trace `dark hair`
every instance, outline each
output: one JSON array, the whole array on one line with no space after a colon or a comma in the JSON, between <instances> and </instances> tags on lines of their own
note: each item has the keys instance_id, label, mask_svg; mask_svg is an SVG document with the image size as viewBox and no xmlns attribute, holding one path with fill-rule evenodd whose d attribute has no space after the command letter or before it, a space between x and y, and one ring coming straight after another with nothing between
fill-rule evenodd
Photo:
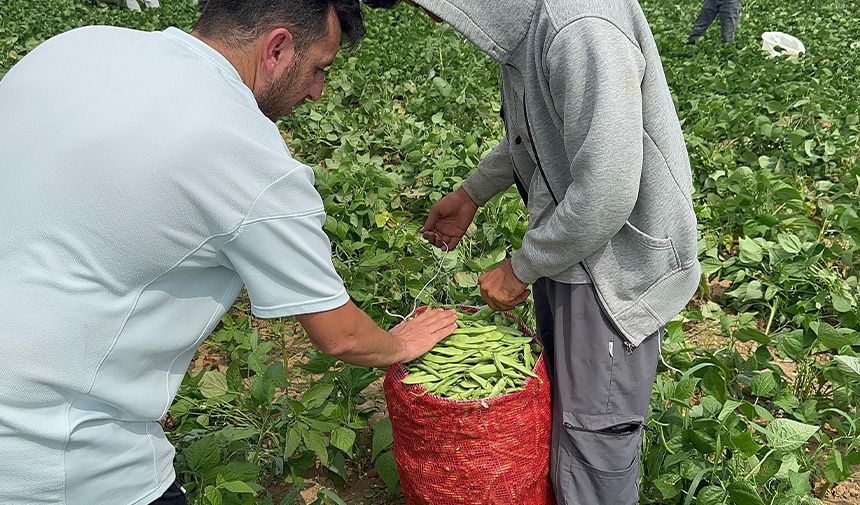
<instances>
[{"instance_id":1,"label":"dark hair","mask_svg":"<svg viewBox=\"0 0 860 505\"><path fill-rule=\"evenodd\" d=\"M398 4L402 0L364 0L364 2L368 7L375 8L391 8Z\"/></svg>"},{"instance_id":2,"label":"dark hair","mask_svg":"<svg viewBox=\"0 0 860 505\"><path fill-rule=\"evenodd\" d=\"M333 9L339 20L343 38L350 48L354 48L366 34L360 0L208 0L194 28L201 35L242 45L252 42L268 31L278 27L286 27L296 35L296 44L299 51L326 35L328 12Z\"/></svg>"}]
</instances>

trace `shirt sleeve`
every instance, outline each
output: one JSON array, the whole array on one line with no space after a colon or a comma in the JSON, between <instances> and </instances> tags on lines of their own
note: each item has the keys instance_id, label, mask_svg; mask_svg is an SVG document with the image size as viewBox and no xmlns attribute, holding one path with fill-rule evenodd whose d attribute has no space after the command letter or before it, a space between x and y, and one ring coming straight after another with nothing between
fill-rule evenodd
<instances>
[{"instance_id":1,"label":"shirt sleeve","mask_svg":"<svg viewBox=\"0 0 860 505\"><path fill-rule=\"evenodd\" d=\"M552 276L582 261L609 241L623 226L633 209L637 199L643 159L643 128L641 86L645 65L643 53L616 27L603 19L585 18L569 25L557 34L547 51L545 70L549 83L553 108L563 123L564 148L568 161L572 182L554 212L544 224L526 232L520 249L513 254L512 266L519 280L530 283L543 276Z\"/></svg>"},{"instance_id":2,"label":"shirt sleeve","mask_svg":"<svg viewBox=\"0 0 860 505\"><path fill-rule=\"evenodd\" d=\"M331 259L331 244L323 229L325 214L319 195L301 174L297 177L287 177L269 187L258 199L248 216L229 240L219 248L218 259L219 263L236 271L244 282L249 295L253 314L264 319L332 310L349 302L349 297Z\"/></svg>"}]
</instances>

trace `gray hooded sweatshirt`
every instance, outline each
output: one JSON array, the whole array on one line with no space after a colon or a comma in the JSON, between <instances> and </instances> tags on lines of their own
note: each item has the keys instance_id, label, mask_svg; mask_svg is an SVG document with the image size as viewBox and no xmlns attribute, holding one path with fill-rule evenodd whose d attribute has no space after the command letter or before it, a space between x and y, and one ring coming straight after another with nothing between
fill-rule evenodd
<instances>
[{"instance_id":1,"label":"gray hooded sweatshirt","mask_svg":"<svg viewBox=\"0 0 860 505\"><path fill-rule=\"evenodd\" d=\"M529 225L520 249L512 255L513 271L522 282L532 283L542 276L563 283L592 283L606 313L628 341L635 346L680 312L693 295L701 279L697 253L696 218L691 199L692 182L688 155L656 45L644 15L636 0L415 0L419 4L443 19L500 64L501 69L503 114L507 134L462 186L480 206L513 184L515 172L528 191Z\"/></svg>"}]
</instances>

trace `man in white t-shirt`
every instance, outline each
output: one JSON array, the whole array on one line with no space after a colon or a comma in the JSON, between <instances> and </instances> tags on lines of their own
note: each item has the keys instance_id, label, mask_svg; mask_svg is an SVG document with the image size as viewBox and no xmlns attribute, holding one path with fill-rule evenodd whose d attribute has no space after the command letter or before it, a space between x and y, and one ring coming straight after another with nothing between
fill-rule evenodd
<instances>
[{"instance_id":1,"label":"man in white t-shirt","mask_svg":"<svg viewBox=\"0 0 860 505\"><path fill-rule=\"evenodd\" d=\"M0 504L134 505L184 503L172 465L174 451L157 422L166 414L195 351L246 285L254 315L267 318L296 315L312 342L324 352L356 365L379 366L418 357L454 329L454 311L436 310L385 332L351 302L332 264L322 199L313 186L313 170L293 159L273 121L307 100L320 98L325 70L335 57L343 38L353 45L365 34L359 0L211 1L191 35L175 28L153 33L103 26L80 28L48 40L16 64L0 82L0 348Z\"/></svg>"}]
</instances>

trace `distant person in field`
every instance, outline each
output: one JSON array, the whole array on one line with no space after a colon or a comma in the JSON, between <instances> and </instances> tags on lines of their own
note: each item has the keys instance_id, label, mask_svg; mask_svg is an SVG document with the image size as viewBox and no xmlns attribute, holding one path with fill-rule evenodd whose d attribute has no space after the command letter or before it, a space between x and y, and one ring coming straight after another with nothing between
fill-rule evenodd
<instances>
[{"instance_id":1,"label":"distant person in field","mask_svg":"<svg viewBox=\"0 0 860 505\"><path fill-rule=\"evenodd\" d=\"M482 204L516 184L527 206L530 220L520 248L505 262L479 277L482 298L495 310L509 310L534 294L539 335L544 345L553 389L553 429L551 475L560 505L631 505L639 500L639 462L642 438L665 324L682 310L699 286L700 268L697 258L697 223L691 199L691 171L685 143L652 33L637 0L414 0L434 18L446 21L499 64L505 137L460 187L434 204L423 228L424 236L438 247L456 247ZM367 3L388 8L397 1L375 0Z\"/></svg>"},{"instance_id":2,"label":"distant person in field","mask_svg":"<svg viewBox=\"0 0 860 505\"><path fill-rule=\"evenodd\" d=\"M141 7L137 0L125 0L125 4L130 10L137 11L141 11ZM149 8L155 8L159 7L159 0L144 0L144 4ZM121 0L96 0L105 3L119 3Z\"/></svg>"},{"instance_id":3,"label":"distant person in field","mask_svg":"<svg viewBox=\"0 0 860 505\"><path fill-rule=\"evenodd\" d=\"M742 9L741 0L704 0L702 7L687 42L688 45L694 45L698 39L704 35L717 16L719 14L720 20L721 39L723 43L733 44L735 40L735 33L739 24L740 17Z\"/></svg>"},{"instance_id":4,"label":"distant person in field","mask_svg":"<svg viewBox=\"0 0 860 505\"><path fill-rule=\"evenodd\" d=\"M293 158L274 121L307 101L320 99L326 70L344 41L355 46L365 33L359 0L210 0L191 35L174 27L152 33L98 25L75 29L44 42L15 65L0 82L0 221L4 224L0 252L0 504L133 505L187 503L173 469L174 450L158 423L168 410L196 350L246 286L253 314L265 318L296 316L315 346L352 365L377 366L409 361L423 354L456 328L454 310L435 310L384 331L352 303L332 262L322 197L315 191L313 170Z\"/></svg>"}]
</instances>

